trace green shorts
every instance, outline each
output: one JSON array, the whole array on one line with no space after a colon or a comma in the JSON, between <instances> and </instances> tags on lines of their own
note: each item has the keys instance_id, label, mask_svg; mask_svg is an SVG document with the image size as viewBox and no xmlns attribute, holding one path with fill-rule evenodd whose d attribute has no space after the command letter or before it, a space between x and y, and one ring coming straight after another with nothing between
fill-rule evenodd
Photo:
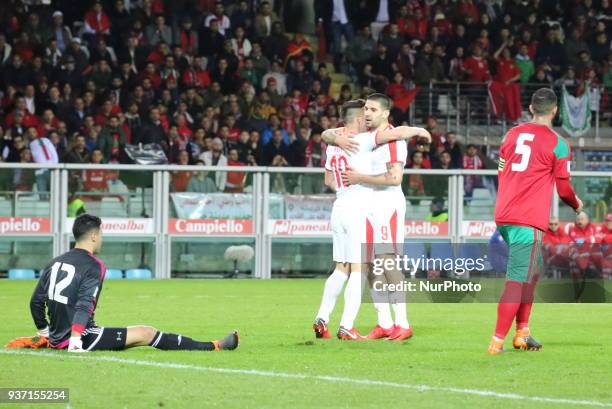
<instances>
[{"instance_id":1,"label":"green shorts","mask_svg":"<svg viewBox=\"0 0 612 409\"><path fill-rule=\"evenodd\" d=\"M538 229L532 227L517 225L500 225L498 228L505 242L508 244L509 252L506 275L508 280L523 282L529 282L532 278L541 274L543 270L542 241L544 232Z\"/></svg>"}]
</instances>

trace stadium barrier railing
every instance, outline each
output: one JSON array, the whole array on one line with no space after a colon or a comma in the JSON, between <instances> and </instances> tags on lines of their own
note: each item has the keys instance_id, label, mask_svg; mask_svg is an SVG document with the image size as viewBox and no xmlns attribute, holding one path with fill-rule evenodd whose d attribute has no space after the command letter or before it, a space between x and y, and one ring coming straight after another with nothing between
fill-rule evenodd
<instances>
[{"instance_id":1,"label":"stadium barrier railing","mask_svg":"<svg viewBox=\"0 0 612 409\"><path fill-rule=\"evenodd\" d=\"M452 131L463 136L466 143L470 142L473 137L480 137L484 139L485 143L498 144L505 133L513 124L508 120L502 111L496 115L492 107L491 100L487 83L461 82L432 82L421 86L407 112L407 117L412 124L422 123L427 116L435 116L438 120L440 127L447 132ZM599 84L590 84L589 89L591 94L592 127L584 136L599 142L602 128L610 128L610 124L612 108L610 95L612 91ZM545 86L551 86L561 100L562 86L558 84L550 84L520 83L520 96L523 118L529 118L528 108L531 96L536 90ZM568 91L575 92L576 86L567 86ZM560 120L556 125L560 125Z\"/></svg>"},{"instance_id":2,"label":"stadium barrier railing","mask_svg":"<svg viewBox=\"0 0 612 409\"><path fill-rule=\"evenodd\" d=\"M126 269L148 266L157 278L200 276L203 271L220 273L236 269L264 279L294 271L321 273L331 264L331 234L329 216L334 196L323 189L323 168L239 167L104 165L83 165L65 164L46 166L1 163L0 169L0 234L0 271L16 268L42 269L51 257L67 251L72 243L71 230L75 207L82 200L86 211L102 216L106 239L101 256L110 268ZM407 199L406 236L407 242L448 243L487 242L496 229L493 218L497 179L495 170L425 170L405 169L404 190ZM611 210L612 172L584 172L572 172L577 192L594 221L601 221ZM185 192L178 188L184 172L217 181L228 174L245 174L246 186L226 193L205 191ZM247 244L253 248L254 258L232 263L232 256L223 255L231 244ZM448 214L448 222L429 219L433 199L442 199ZM571 222L573 215L554 195L552 214ZM84 190L83 184L89 180L107 181L106 189L99 191Z\"/></svg>"}]
</instances>

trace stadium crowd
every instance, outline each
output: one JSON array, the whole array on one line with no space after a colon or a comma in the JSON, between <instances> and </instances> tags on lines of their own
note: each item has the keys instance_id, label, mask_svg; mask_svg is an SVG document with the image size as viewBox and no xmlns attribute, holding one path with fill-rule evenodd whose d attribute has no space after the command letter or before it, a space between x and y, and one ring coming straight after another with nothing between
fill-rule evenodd
<instances>
[{"instance_id":1,"label":"stadium crowd","mask_svg":"<svg viewBox=\"0 0 612 409\"><path fill-rule=\"evenodd\" d=\"M337 70L358 77L363 89L387 92L394 100L393 118L396 125L406 120L406 110L414 96L414 88L433 82L498 80L505 87L522 81L550 84L554 81L576 85L589 81L612 85L610 42L610 0L555 1L545 0L496 2L471 0L426 2L415 0L341 1L315 0L315 17L319 35L317 51L302 34L287 34L287 23L274 12L293 2L182 0L35 1L11 0L0 3L0 156L5 162L131 163L124 147L129 144L158 144L172 164L243 165L323 167L325 148L320 131L339 125L339 106L353 97L351 85L344 84L339 95L330 95L332 80L325 57L327 48ZM416 140L410 143L409 168L484 168L487 162L476 146L461 146L454 132L440 132L435 116L425 120L434 138L432 145ZM232 180L215 178L216 190L240 191L245 177L238 175ZM423 179L413 174L406 188L414 195L423 194ZM20 190L27 181L14 177L13 186ZM183 177L175 188L187 188L189 180Z\"/></svg>"}]
</instances>

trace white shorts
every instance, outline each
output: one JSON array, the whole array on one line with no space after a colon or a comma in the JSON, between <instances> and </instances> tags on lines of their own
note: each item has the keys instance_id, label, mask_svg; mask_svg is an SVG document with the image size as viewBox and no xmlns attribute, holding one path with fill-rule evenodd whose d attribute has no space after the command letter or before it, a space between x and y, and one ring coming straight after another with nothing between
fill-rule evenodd
<instances>
[{"instance_id":1,"label":"white shorts","mask_svg":"<svg viewBox=\"0 0 612 409\"><path fill-rule=\"evenodd\" d=\"M357 264L367 262L371 256L366 253L367 243L372 243L374 235L374 228L368 217L369 210L368 201L364 200L336 200L333 206L331 216L331 226L333 242L333 260L336 262Z\"/></svg>"},{"instance_id":2,"label":"white shorts","mask_svg":"<svg viewBox=\"0 0 612 409\"><path fill-rule=\"evenodd\" d=\"M403 250L403 246L405 235L405 225L406 203L405 197L401 191L375 191L373 198L371 211L374 228L374 242L376 246L375 250L376 254L401 254Z\"/></svg>"}]
</instances>

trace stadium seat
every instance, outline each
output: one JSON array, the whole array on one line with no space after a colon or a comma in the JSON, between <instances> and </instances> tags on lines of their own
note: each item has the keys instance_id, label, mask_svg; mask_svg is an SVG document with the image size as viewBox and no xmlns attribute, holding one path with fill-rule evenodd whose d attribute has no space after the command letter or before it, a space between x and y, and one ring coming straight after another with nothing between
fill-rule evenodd
<instances>
[{"instance_id":1,"label":"stadium seat","mask_svg":"<svg viewBox=\"0 0 612 409\"><path fill-rule=\"evenodd\" d=\"M123 274L122 270L118 269L107 269L105 275L105 279L108 279L112 280L117 279L123 279Z\"/></svg>"},{"instance_id":2,"label":"stadium seat","mask_svg":"<svg viewBox=\"0 0 612 409\"><path fill-rule=\"evenodd\" d=\"M127 217L127 213L124 205L119 198L115 197L103 197L102 202L101 215L108 217Z\"/></svg>"},{"instance_id":3,"label":"stadium seat","mask_svg":"<svg viewBox=\"0 0 612 409\"><path fill-rule=\"evenodd\" d=\"M150 270L146 269L130 269L126 271L126 279L151 279L152 277L152 273Z\"/></svg>"},{"instance_id":4,"label":"stadium seat","mask_svg":"<svg viewBox=\"0 0 612 409\"><path fill-rule=\"evenodd\" d=\"M35 271L32 269L10 269L8 272L8 278L11 279L24 280L28 280L35 279Z\"/></svg>"},{"instance_id":5,"label":"stadium seat","mask_svg":"<svg viewBox=\"0 0 612 409\"><path fill-rule=\"evenodd\" d=\"M1 199L0 197L0 216L8 217L12 216L12 201L6 199L6 198L2 197Z\"/></svg>"},{"instance_id":6,"label":"stadium seat","mask_svg":"<svg viewBox=\"0 0 612 409\"><path fill-rule=\"evenodd\" d=\"M50 211L50 205L49 201L40 201L37 195L22 195L24 196L19 196L16 205L15 214L16 216L33 217L49 217Z\"/></svg>"}]
</instances>

